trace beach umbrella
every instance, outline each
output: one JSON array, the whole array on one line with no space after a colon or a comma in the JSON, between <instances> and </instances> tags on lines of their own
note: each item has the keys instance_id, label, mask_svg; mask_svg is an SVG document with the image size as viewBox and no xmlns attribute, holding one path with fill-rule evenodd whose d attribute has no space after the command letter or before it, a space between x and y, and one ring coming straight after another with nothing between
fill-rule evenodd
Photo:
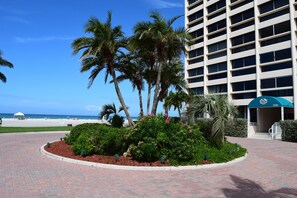
<instances>
[{"instance_id":1,"label":"beach umbrella","mask_svg":"<svg viewBox=\"0 0 297 198\"><path fill-rule=\"evenodd\" d=\"M14 117L24 117L24 114L22 112L18 112L14 114Z\"/></svg>"}]
</instances>

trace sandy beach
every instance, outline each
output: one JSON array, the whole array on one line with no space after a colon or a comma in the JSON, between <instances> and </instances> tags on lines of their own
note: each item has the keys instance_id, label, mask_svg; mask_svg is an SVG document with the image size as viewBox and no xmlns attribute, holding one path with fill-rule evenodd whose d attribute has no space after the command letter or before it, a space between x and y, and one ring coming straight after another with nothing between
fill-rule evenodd
<instances>
[{"instance_id":1,"label":"sandy beach","mask_svg":"<svg viewBox=\"0 0 297 198\"><path fill-rule=\"evenodd\" d=\"M2 121L2 126L5 127L29 127L56 126L66 126L72 124L70 125L74 126L85 123L106 123L102 120L98 120L80 119L29 119L31 118L22 120L11 118L3 118Z\"/></svg>"}]
</instances>

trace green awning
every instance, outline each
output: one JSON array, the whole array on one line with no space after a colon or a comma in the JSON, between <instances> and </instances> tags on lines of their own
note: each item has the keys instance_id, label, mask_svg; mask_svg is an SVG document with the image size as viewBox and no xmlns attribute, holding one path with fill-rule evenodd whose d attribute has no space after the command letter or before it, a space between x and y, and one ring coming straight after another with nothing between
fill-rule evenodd
<instances>
[{"instance_id":1,"label":"green awning","mask_svg":"<svg viewBox=\"0 0 297 198\"><path fill-rule=\"evenodd\" d=\"M289 101L283 98L278 97L266 96L260 96L262 97L258 97L253 100L248 104L248 108L274 108L279 107L294 108L294 105Z\"/></svg>"}]
</instances>

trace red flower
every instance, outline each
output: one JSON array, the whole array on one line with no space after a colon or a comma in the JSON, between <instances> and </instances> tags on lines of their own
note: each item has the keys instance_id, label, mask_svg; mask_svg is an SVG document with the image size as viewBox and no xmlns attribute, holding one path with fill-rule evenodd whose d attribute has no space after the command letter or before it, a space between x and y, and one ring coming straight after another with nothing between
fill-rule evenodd
<instances>
[{"instance_id":1,"label":"red flower","mask_svg":"<svg viewBox=\"0 0 297 198\"><path fill-rule=\"evenodd\" d=\"M192 129L191 130L190 128L189 133L192 133Z\"/></svg>"},{"instance_id":2,"label":"red flower","mask_svg":"<svg viewBox=\"0 0 297 198\"><path fill-rule=\"evenodd\" d=\"M168 116L165 121L167 123L171 122L170 121L170 118Z\"/></svg>"}]
</instances>

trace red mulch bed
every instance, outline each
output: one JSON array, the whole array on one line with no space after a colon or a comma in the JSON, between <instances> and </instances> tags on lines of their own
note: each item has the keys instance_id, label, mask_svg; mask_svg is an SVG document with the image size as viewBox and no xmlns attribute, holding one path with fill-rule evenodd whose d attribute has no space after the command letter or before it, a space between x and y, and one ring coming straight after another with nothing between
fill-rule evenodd
<instances>
[{"instance_id":1,"label":"red mulch bed","mask_svg":"<svg viewBox=\"0 0 297 198\"><path fill-rule=\"evenodd\" d=\"M73 151L71 150L71 146L65 143L65 141L59 141L50 144L50 148L49 149L46 145L44 148L46 151L51 153L57 155L69 158L86 161L101 163L108 164L122 165L129 166L170 166L170 164L163 164L159 161L149 163L147 162L139 162L135 160L131 159L131 157L126 157L120 156L118 161L116 163L114 156L99 155L95 155L83 157L79 155L74 155Z\"/></svg>"}]
</instances>

